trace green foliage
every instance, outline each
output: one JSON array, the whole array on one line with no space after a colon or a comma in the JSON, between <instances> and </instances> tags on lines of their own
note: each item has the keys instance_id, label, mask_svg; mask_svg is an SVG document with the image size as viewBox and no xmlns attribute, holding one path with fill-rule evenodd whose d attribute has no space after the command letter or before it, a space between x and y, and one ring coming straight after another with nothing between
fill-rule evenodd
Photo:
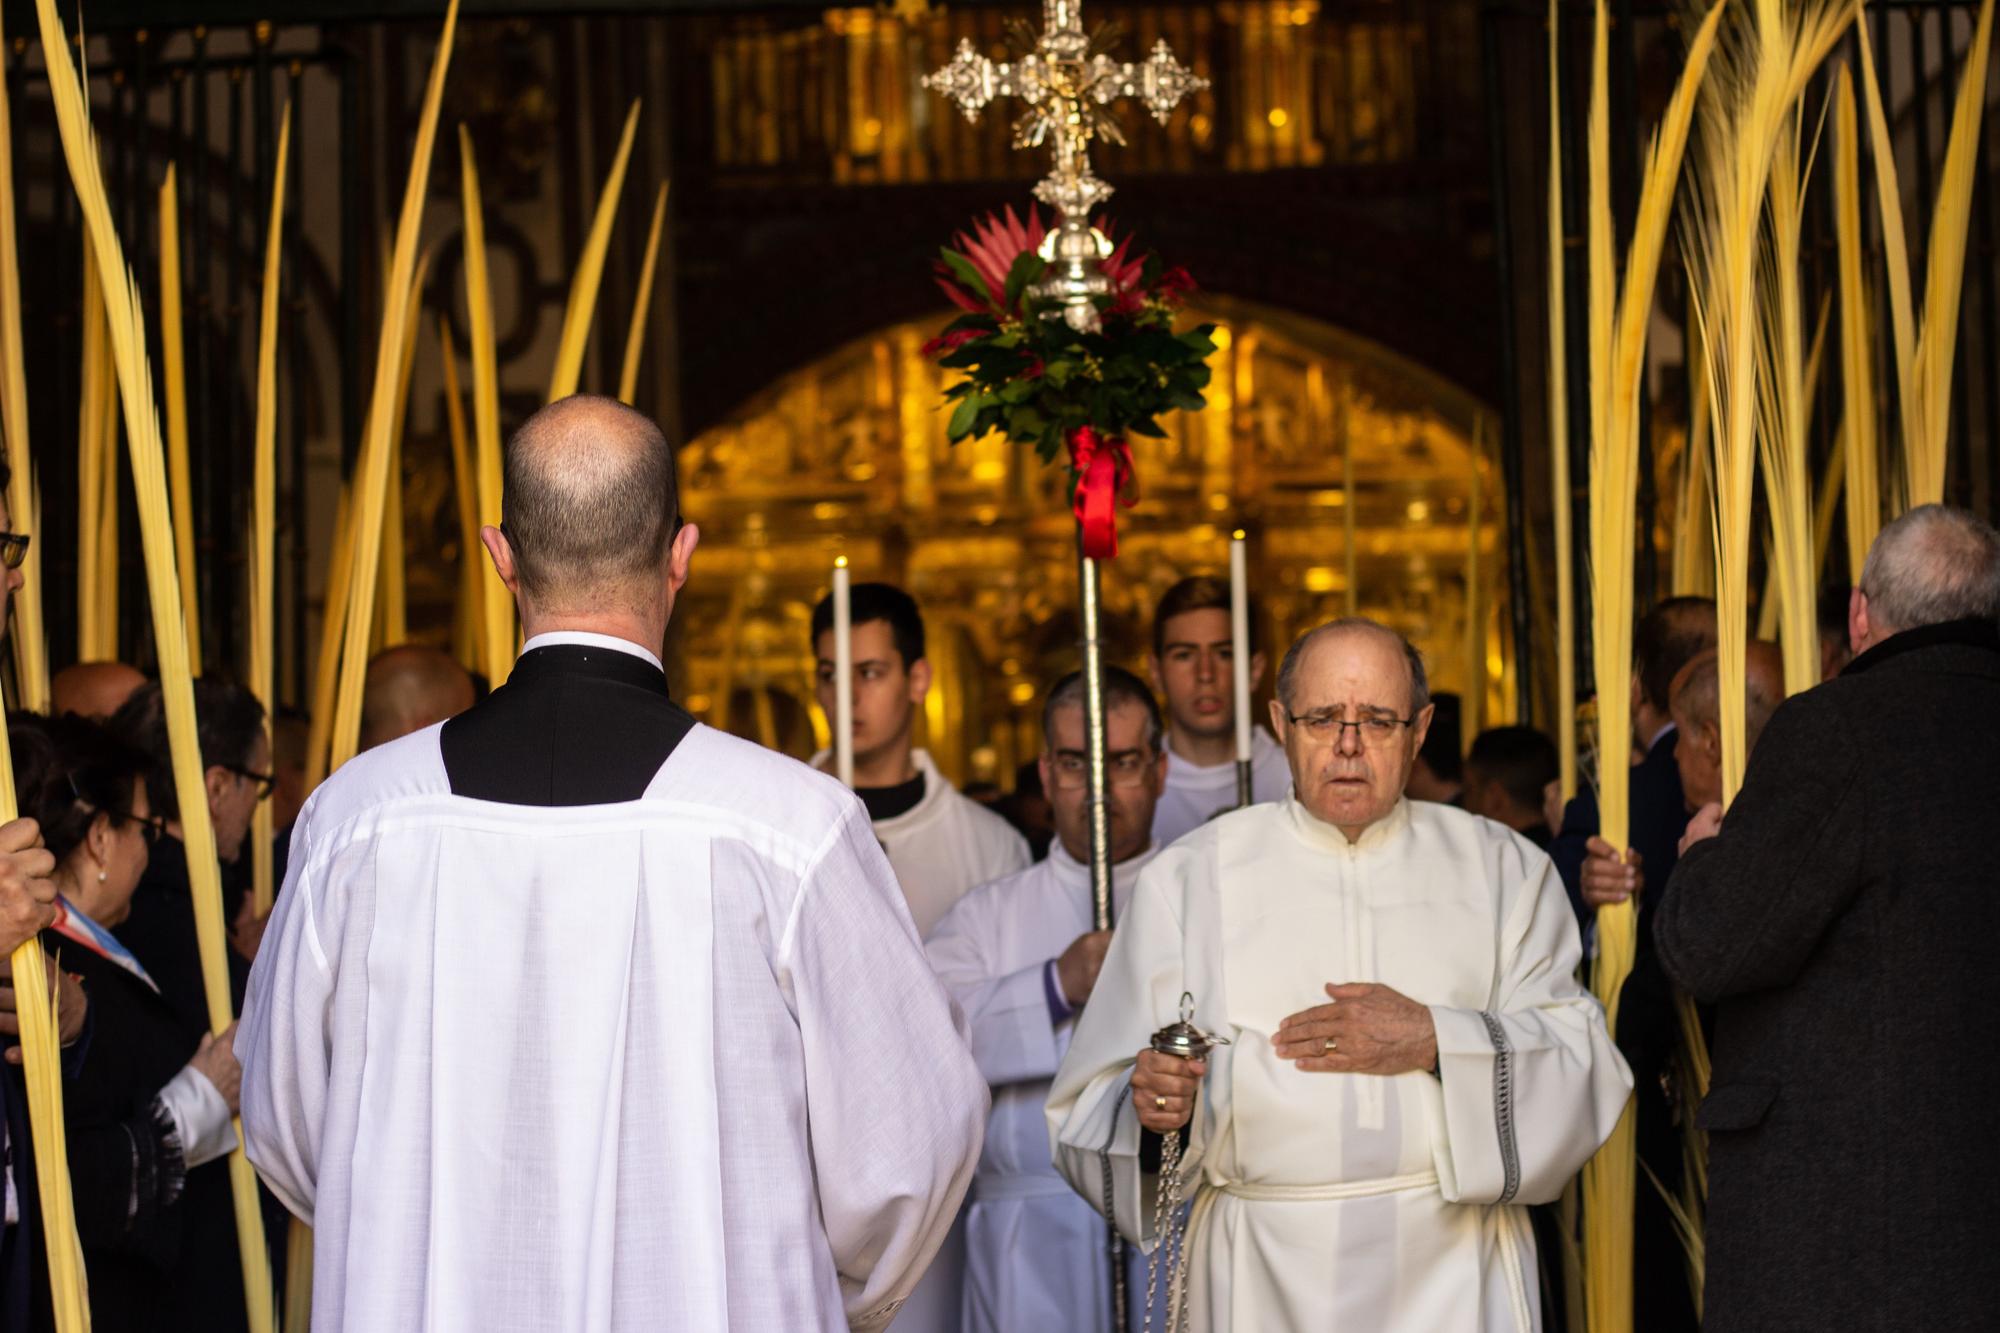
<instances>
[{"instance_id":1,"label":"green foliage","mask_svg":"<svg viewBox=\"0 0 2000 1333\"><path fill-rule=\"evenodd\" d=\"M967 376L947 391L946 400L956 403L946 431L953 443L999 430L1014 443L1031 446L1045 462L1061 456L1068 434L1087 425L1112 436L1163 436L1158 420L1170 411L1202 409L1211 372L1206 360L1215 350L1212 323L1178 334L1173 331L1174 302L1159 296L1099 297L1101 332L1076 331L1062 319L1060 310L1029 296L1018 320L968 314L953 320L941 342L970 334L940 358L940 364ZM1006 306L1013 309L1047 266L1039 259L1027 254L1015 263L1007 280Z\"/></svg>"}]
</instances>

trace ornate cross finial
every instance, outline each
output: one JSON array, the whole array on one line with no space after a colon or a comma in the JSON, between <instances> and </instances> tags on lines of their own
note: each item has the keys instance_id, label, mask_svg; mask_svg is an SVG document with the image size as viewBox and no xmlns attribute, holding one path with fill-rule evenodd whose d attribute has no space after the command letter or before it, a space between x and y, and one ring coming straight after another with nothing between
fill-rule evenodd
<instances>
[{"instance_id":1,"label":"ornate cross finial","mask_svg":"<svg viewBox=\"0 0 2000 1333\"><path fill-rule=\"evenodd\" d=\"M1044 0L1044 28L1039 37L1021 25L1017 34L1023 52L1015 62L995 62L980 54L969 39L961 40L952 62L923 80L925 87L951 98L972 122L995 99L1014 96L1027 105L1014 127L1015 147L1052 146L1056 160L1050 174L1035 187L1036 197L1057 211L1059 224L1044 244L1043 256L1052 266L1037 292L1062 303L1065 319L1077 328L1095 328L1098 313L1090 300L1107 286L1096 264L1110 253L1107 240L1089 226L1089 214L1114 191L1093 173L1087 147L1094 138L1121 145L1126 141L1115 119L1105 108L1122 97L1139 97L1163 125L1183 98L1208 87L1208 82L1185 68L1162 40L1144 63L1116 62L1105 52L1110 33L1084 34L1077 0Z\"/></svg>"}]
</instances>

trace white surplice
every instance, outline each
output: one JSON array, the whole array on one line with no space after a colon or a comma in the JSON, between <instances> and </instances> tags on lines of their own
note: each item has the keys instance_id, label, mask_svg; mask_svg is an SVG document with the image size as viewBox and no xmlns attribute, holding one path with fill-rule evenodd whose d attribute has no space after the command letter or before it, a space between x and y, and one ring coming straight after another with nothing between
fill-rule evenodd
<instances>
[{"instance_id":1,"label":"white surplice","mask_svg":"<svg viewBox=\"0 0 2000 1333\"><path fill-rule=\"evenodd\" d=\"M966 1015L975 1059L994 1092L984 1149L965 1210L967 1258L962 1333L1099 1333L1105 1322L1110 1300L1104 1221L1061 1177L1051 1161L1045 1107L1049 1086L1074 1028L1074 1015L1055 1022L1046 994L1048 965L1094 924L1089 871L1056 842L1043 862L966 894L933 932L926 946L935 971ZM1121 916L1139 871L1153 858L1151 849L1113 868L1114 921Z\"/></svg>"},{"instance_id":2,"label":"white surplice","mask_svg":"<svg viewBox=\"0 0 2000 1333\"><path fill-rule=\"evenodd\" d=\"M833 1330L884 1326L947 1232L976 1162L988 1094L859 804L832 780L752 745L697 725L635 802L559 809L502 805L451 795L435 728L356 757L311 797L298 824L285 888L258 955L238 1039L247 1150L271 1188L315 1229L314 1330L392 1330Z\"/></svg>"},{"instance_id":3,"label":"white surplice","mask_svg":"<svg viewBox=\"0 0 2000 1333\"><path fill-rule=\"evenodd\" d=\"M1155 847L1166 847L1218 814L1238 807L1235 761L1200 767L1176 755L1169 744L1166 788L1156 805L1152 833ZM1274 802L1285 798L1293 780L1285 752L1262 726L1252 727L1252 803Z\"/></svg>"},{"instance_id":4,"label":"white surplice","mask_svg":"<svg viewBox=\"0 0 2000 1333\"><path fill-rule=\"evenodd\" d=\"M1060 1170L1087 1199L1102 1198L1100 1150L1108 1146L1120 1229L1150 1246L1156 1178L1140 1170L1141 1131L1128 1101L1133 1060L1191 990L1198 1024L1233 1041L1213 1051L1190 1135L1185 1179L1196 1194L1188 1248L1193 1327L1219 1333L1343 1328L1392 1333L1539 1328L1534 1248L1524 1205L1551 1200L1609 1134L1632 1086L1596 1003L1573 979L1580 952L1574 919L1548 857L1502 826L1441 805L1404 801L1353 844L1291 799L1226 815L1161 852L1143 874L1049 1097L1048 1120ZM1441 1070L1388 1077L1304 1072L1274 1054L1270 1038L1283 1017L1324 1002L1327 982L1380 982L1431 1008Z\"/></svg>"},{"instance_id":5,"label":"white surplice","mask_svg":"<svg viewBox=\"0 0 2000 1333\"><path fill-rule=\"evenodd\" d=\"M914 749L911 760L924 781L924 793L917 805L902 814L873 822L872 829L893 867L919 935L925 937L970 889L1027 867L1032 859L1026 839L1002 817L962 794L941 773L926 750ZM924 1276L895 1320L893 1333L956 1333L964 1278L965 1244L963 1224L953 1226Z\"/></svg>"},{"instance_id":6,"label":"white surplice","mask_svg":"<svg viewBox=\"0 0 2000 1333\"><path fill-rule=\"evenodd\" d=\"M920 936L927 937L950 908L972 888L1027 867L1032 859L1026 839L1004 818L962 794L943 776L926 750L912 751L912 762L924 779L924 794L916 806L899 815L874 822L873 829L894 868Z\"/></svg>"}]
</instances>

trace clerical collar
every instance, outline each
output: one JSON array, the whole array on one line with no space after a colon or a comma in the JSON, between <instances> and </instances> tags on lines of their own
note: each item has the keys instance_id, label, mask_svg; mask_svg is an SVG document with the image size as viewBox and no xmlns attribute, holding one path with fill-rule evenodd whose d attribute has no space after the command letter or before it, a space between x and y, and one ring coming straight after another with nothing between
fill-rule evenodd
<instances>
[{"instance_id":1,"label":"clerical collar","mask_svg":"<svg viewBox=\"0 0 2000 1333\"><path fill-rule=\"evenodd\" d=\"M632 641L620 637L585 631L570 630L538 633L527 640L522 649L522 656L539 648L562 646L576 646L596 648L619 652L640 658L664 673L663 662L654 652Z\"/></svg>"},{"instance_id":2,"label":"clerical collar","mask_svg":"<svg viewBox=\"0 0 2000 1333\"><path fill-rule=\"evenodd\" d=\"M920 767L912 778L903 783L880 787L855 787L855 794L861 799L872 823L892 819L913 810L923 799L926 787L924 772Z\"/></svg>"}]
</instances>

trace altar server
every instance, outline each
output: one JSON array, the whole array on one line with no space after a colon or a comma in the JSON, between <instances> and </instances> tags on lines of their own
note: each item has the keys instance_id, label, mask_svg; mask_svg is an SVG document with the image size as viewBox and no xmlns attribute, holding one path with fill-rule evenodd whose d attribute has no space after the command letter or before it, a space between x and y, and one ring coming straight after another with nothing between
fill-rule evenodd
<instances>
[{"instance_id":1,"label":"altar server","mask_svg":"<svg viewBox=\"0 0 2000 1333\"><path fill-rule=\"evenodd\" d=\"M916 599L891 584L872 582L853 585L850 597L852 642L854 782L877 839L891 864L918 934L924 937L971 888L1030 865L1027 842L1004 818L962 794L941 773L927 751L913 745L914 722L932 684L924 624ZM965 1260L963 1227L955 1226L895 1323L896 1333L957 1333ZM816 605L810 625L817 664L817 698L831 726L834 715L835 659L833 607L830 595ZM830 769L831 755L819 755L815 761Z\"/></svg>"},{"instance_id":2,"label":"altar server","mask_svg":"<svg viewBox=\"0 0 2000 1333\"><path fill-rule=\"evenodd\" d=\"M886 1324L943 1239L975 1166L988 1094L858 803L828 777L696 723L669 698L658 652L698 539L678 518L671 448L648 420L610 400L575 397L538 411L507 446L502 525L482 533L500 578L517 599L528 641L506 685L460 717L361 754L316 791L301 816L285 889L256 967L239 1040L247 1149L273 1190L314 1227L315 1330L872 1330Z\"/></svg>"},{"instance_id":3,"label":"altar server","mask_svg":"<svg viewBox=\"0 0 2000 1333\"><path fill-rule=\"evenodd\" d=\"M963 1010L971 1029L973 1053L993 1090L994 1105L966 1213L968 1260L962 1307L963 1333L1097 1332L1110 1306L1104 1222L1060 1178L1051 1163L1044 1108L1050 1082L1093 987L1112 934L1093 930L1084 679L1075 672L1054 686L1044 707L1041 773L1058 833L1047 860L974 890L957 904L926 943L934 968ZM1162 721L1154 698L1138 678L1116 667L1104 671L1108 811L1115 919L1123 911L1138 873L1153 857L1150 826L1164 779Z\"/></svg>"},{"instance_id":4,"label":"altar server","mask_svg":"<svg viewBox=\"0 0 2000 1333\"><path fill-rule=\"evenodd\" d=\"M1546 856L1510 830L1462 811L1401 797L1430 715L1422 660L1397 634L1372 622L1348 618L1307 633L1286 654L1272 719L1289 757L1296 796L1223 816L1161 852L1143 872L1049 1097L1048 1118L1060 1170L1088 1200L1102 1202L1101 1149L1110 1155L1116 1220L1126 1235L1151 1246L1155 1178L1144 1164L1141 1132L1187 1131L1184 1179L1194 1196L1188 1255L1193 1326L1217 1331L1353 1328L1389 1333L1537 1328L1535 1250L1525 1205L1551 1200L1609 1134L1631 1088L1597 1005L1572 979L1580 952L1575 921ZM1196 1024L1234 1042L1187 1064L1148 1050L1150 1034L1176 1017L1182 992L1193 992Z\"/></svg>"},{"instance_id":5,"label":"altar server","mask_svg":"<svg viewBox=\"0 0 2000 1333\"><path fill-rule=\"evenodd\" d=\"M1030 860L1026 840L1002 817L960 793L941 773L929 753L913 744L914 725L932 683L924 622L914 597L887 583L859 583L851 590L854 786L869 814L876 834L895 869L919 935L926 935L970 888L1026 867ZM831 727L834 711L835 651L831 597L814 607L812 629L820 704ZM816 759L830 769L830 754Z\"/></svg>"},{"instance_id":6,"label":"altar server","mask_svg":"<svg viewBox=\"0 0 2000 1333\"><path fill-rule=\"evenodd\" d=\"M1235 706L1232 678L1231 590L1227 579L1203 575L1180 580L1164 594L1156 607L1150 668L1153 684L1164 700L1167 726L1167 788L1156 809L1153 833L1155 844L1164 847L1217 814L1237 806ZM1281 800L1291 782L1284 752L1262 726L1252 728L1252 799L1259 802ZM1249 684L1252 692L1260 685L1266 665L1263 653L1252 653ZM1257 618L1253 602L1249 618L1254 639Z\"/></svg>"}]
</instances>

